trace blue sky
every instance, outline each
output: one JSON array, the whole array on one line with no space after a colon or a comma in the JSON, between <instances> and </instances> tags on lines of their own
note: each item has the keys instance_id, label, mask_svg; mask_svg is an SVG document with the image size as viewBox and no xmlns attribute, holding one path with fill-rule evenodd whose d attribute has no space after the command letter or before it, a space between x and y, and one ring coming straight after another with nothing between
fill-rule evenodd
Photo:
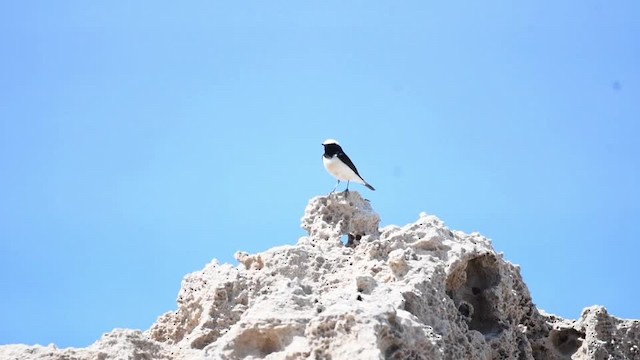
<instances>
[{"instance_id":1,"label":"blue sky","mask_svg":"<svg viewBox=\"0 0 640 360\"><path fill-rule=\"evenodd\" d=\"M61 346L86 346L115 327L147 329L163 312L173 310L182 277L216 258L233 264L235 250L254 252L294 242L304 234L298 225L308 199L331 190L335 182L321 167L321 142L326 138L337 138L377 192L354 184L352 188L365 194L382 217L383 225L414 222L421 211L439 216L453 229L482 232L509 261L519 264L537 306L565 317L577 318L584 306L603 304L617 317L640 318L638 275L640 199L639 125L640 113L640 4L636 1L545 1L434 2L284 2L118 2L0 2L0 238L0 343L55 343Z\"/></svg>"}]
</instances>

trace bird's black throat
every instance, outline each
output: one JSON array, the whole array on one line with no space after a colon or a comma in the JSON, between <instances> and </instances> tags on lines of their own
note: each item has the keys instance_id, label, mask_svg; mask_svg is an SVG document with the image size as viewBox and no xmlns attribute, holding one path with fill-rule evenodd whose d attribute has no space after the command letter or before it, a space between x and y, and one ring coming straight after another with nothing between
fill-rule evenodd
<instances>
[{"instance_id":1,"label":"bird's black throat","mask_svg":"<svg viewBox=\"0 0 640 360\"><path fill-rule=\"evenodd\" d=\"M342 149L340 145L333 143L329 144L324 144L324 155L322 155L326 158L331 158L340 153L342 153Z\"/></svg>"}]
</instances>

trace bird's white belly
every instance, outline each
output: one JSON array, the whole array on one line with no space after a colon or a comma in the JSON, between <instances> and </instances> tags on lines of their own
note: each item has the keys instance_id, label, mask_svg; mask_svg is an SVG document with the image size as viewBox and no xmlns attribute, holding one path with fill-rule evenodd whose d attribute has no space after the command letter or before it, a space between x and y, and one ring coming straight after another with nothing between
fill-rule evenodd
<instances>
[{"instance_id":1,"label":"bird's white belly","mask_svg":"<svg viewBox=\"0 0 640 360\"><path fill-rule=\"evenodd\" d=\"M323 156L323 163L326 170L333 176L337 179L343 181L355 181L359 183L364 184L364 182L354 171L341 161L335 156L329 159Z\"/></svg>"}]
</instances>

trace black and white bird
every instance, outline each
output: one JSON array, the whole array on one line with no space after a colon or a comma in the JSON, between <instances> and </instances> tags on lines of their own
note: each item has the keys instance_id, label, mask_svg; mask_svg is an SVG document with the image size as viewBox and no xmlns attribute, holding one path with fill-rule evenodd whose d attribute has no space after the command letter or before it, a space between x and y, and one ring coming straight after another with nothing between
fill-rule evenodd
<instances>
[{"instance_id":1,"label":"black and white bird","mask_svg":"<svg viewBox=\"0 0 640 360\"><path fill-rule=\"evenodd\" d=\"M345 191L348 191L349 182L354 181L364 185L370 189L375 190L372 186L365 181L360 175L354 164L342 149L339 143L333 139L328 139L323 142L324 150L323 163L326 170L338 180L337 183L332 192L333 193L339 185L341 180L347 181L347 186Z\"/></svg>"}]
</instances>

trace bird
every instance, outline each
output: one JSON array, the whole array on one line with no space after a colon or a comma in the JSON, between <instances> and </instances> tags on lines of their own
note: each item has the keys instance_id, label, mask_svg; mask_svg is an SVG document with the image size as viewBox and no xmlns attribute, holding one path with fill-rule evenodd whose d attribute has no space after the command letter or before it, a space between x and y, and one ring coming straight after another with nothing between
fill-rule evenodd
<instances>
[{"instance_id":1,"label":"bird","mask_svg":"<svg viewBox=\"0 0 640 360\"><path fill-rule=\"evenodd\" d=\"M375 191L374 187L372 186L364 180L353 163L343 150L338 141L331 139L327 139L321 144L324 146L323 163L324 166L327 171L338 180L336 185L331 193L335 192L341 180L347 181L347 186L345 192L348 192L349 181L354 181L364 185L371 190Z\"/></svg>"}]
</instances>

